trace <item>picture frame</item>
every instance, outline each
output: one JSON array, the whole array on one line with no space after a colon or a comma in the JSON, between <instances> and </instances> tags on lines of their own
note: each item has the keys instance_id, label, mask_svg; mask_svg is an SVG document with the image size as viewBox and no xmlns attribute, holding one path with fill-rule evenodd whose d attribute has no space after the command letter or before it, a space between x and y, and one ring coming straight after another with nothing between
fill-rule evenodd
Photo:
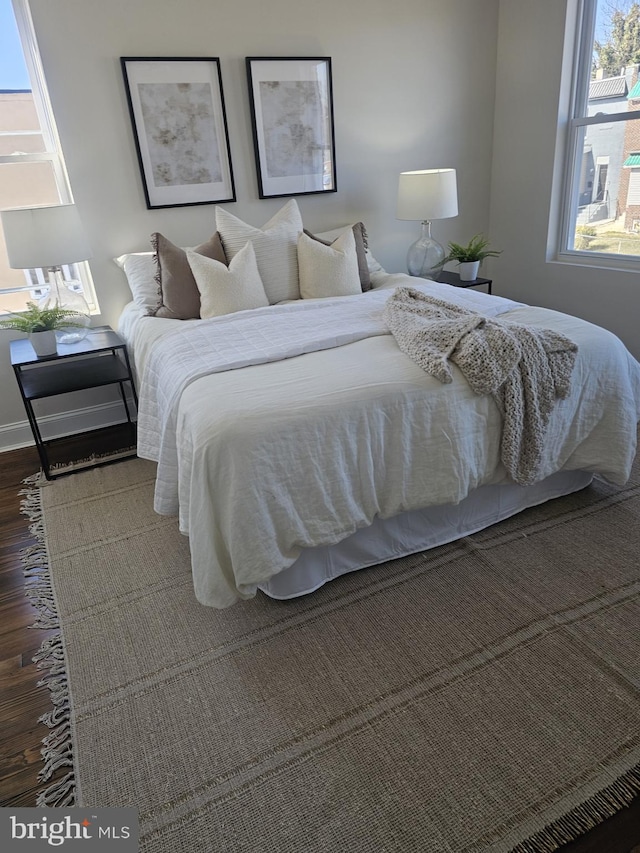
<instances>
[{"instance_id":1,"label":"picture frame","mask_svg":"<svg viewBox=\"0 0 640 853\"><path fill-rule=\"evenodd\" d=\"M246 65L259 195L262 198L302 195L337 191L331 57L246 57Z\"/></svg>"},{"instance_id":2,"label":"picture frame","mask_svg":"<svg viewBox=\"0 0 640 853\"><path fill-rule=\"evenodd\" d=\"M236 201L235 191L220 65L218 57L120 57L121 66L147 208L152 209Z\"/></svg>"}]
</instances>

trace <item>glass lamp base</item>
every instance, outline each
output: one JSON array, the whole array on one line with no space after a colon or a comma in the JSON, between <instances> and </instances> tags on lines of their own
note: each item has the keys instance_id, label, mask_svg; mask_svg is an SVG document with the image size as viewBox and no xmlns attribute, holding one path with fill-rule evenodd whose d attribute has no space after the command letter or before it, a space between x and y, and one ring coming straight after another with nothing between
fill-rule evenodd
<instances>
[{"instance_id":1,"label":"glass lamp base","mask_svg":"<svg viewBox=\"0 0 640 853\"><path fill-rule=\"evenodd\" d=\"M61 325L55 332L57 342L63 344L70 344L79 342L87 336L91 322L89 305L81 294L76 292L68 286L73 282L64 282L60 269L52 269L50 273L50 289L38 303L39 308L47 308L58 307L65 313L68 320L68 325Z\"/></svg>"},{"instance_id":2,"label":"glass lamp base","mask_svg":"<svg viewBox=\"0 0 640 853\"><path fill-rule=\"evenodd\" d=\"M435 279L443 269L445 257L445 250L439 243L431 238L426 238L422 237L409 248L407 258L407 266L410 275Z\"/></svg>"},{"instance_id":3,"label":"glass lamp base","mask_svg":"<svg viewBox=\"0 0 640 853\"><path fill-rule=\"evenodd\" d=\"M56 340L62 344L71 344L79 342L85 338L88 333L88 329L81 331L74 329L67 329L61 329L56 331Z\"/></svg>"}]
</instances>

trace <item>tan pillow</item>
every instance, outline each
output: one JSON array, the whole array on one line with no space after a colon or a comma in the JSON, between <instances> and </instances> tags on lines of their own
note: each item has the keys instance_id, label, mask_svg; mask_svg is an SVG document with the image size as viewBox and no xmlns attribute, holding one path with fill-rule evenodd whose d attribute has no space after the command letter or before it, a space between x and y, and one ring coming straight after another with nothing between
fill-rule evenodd
<instances>
[{"instance_id":1,"label":"tan pillow","mask_svg":"<svg viewBox=\"0 0 640 853\"><path fill-rule=\"evenodd\" d=\"M187 258L185 249L178 247L161 234L156 232L150 238L156 262L156 281L158 285L160 297L160 305L152 314L157 317L183 320L200 318L200 294ZM219 236L216 231L206 242L193 248L194 252L227 265L227 259Z\"/></svg>"},{"instance_id":2,"label":"tan pillow","mask_svg":"<svg viewBox=\"0 0 640 853\"><path fill-rule=\"evenodd\" d=\"M368 242L367 233L364 225L361 221L352 226L353 233L355 238L357 259L358 259L358 270L361 284L361 288L363 292L367 291L371 289L371 281L369 268L366 254ZM305 228L304 233L311 238L329 246L332 242L312 234Z\"/></svg>"}]
</instances>

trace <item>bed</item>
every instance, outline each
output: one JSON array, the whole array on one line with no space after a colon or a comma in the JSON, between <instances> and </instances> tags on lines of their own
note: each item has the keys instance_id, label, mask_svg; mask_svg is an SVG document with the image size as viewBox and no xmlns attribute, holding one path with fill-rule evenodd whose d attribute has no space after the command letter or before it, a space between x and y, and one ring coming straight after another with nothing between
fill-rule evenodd
<instances>
[{"instance_id":1,"label":"bed","mask_svg":"<svg viewBox=\"0 0 640 853\"><path fill-rule=\"evenodd\" d=\"M140 389L138 455L158 462L155 507L160 514L176 515L181 532L189 537L195 595L205 605L223 608L261 592L281 600L309 593L342 574L440 545L484 528L531 506L586 487L595 475L620 485L627 480L635 453L640 406L640 366L617 338L606 330L564 314L473 291L387 272L368 254L371 289L349 295L289 300L205 319L180 320L149 315L146 307L133 300L123 311L118 328L130 347ZM383 318L386 301L403 286L489 318L504 319L533 328L554 330L577 344L570 393L553 408L535 481L524 486L509 476L501 457L502 416L492 396L474 394L458 367L452 366L453 381L445 385L403 354Z\"/></svg>"}]
</instances>

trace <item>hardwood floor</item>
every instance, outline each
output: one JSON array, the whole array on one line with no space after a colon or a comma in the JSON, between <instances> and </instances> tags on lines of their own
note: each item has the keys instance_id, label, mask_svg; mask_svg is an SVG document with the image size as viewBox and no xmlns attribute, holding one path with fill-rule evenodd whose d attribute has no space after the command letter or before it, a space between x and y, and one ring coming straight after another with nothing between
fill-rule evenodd
<instances>
[{"instance_id":1,"label":"hardwood floor","mask_svg":"<svg viewBox=\"0 0 640 853\"><path fill-rule=\"evenodd\" d=\"M0 806L33 806L40 786L37 776L41 766L40 744L47 730L37 719L51 708L48 690L36 687L40 675L32 659L44 638L54 632L30 628L37 614L25 595L22 568L21 550L33 543L27 520L21 515L19 490L23 479L39 470L39 460L34 447L1 454L0 523L2 534L0 551Z\"/></svg>"},{"instance_id":2,"label":"hardwood floor","mask_svg":"<svg viewBox=\"0 0 640 853\"><path fill-rule=\"evenodd\" d=\"M19 493L24 479L40 469L35 447L0 454L0 529L2 533L0 547L0 806L34 806L37 794L44 785L37 779L41 766L40 744L48 729L37 719L51 709L48 690L37 685L40 675L31 659L44 639L54 632L31 628L37 614L25 595L21 550L34 543L27 519L21 514ZM561 848L564 853L640 853L640 796L633 804L577 840ZM77 437L69 441L69 458L83 458L87 453L86 439ZM90 451L96 448L94 437Z\"/></svg>"}]
</instances>

